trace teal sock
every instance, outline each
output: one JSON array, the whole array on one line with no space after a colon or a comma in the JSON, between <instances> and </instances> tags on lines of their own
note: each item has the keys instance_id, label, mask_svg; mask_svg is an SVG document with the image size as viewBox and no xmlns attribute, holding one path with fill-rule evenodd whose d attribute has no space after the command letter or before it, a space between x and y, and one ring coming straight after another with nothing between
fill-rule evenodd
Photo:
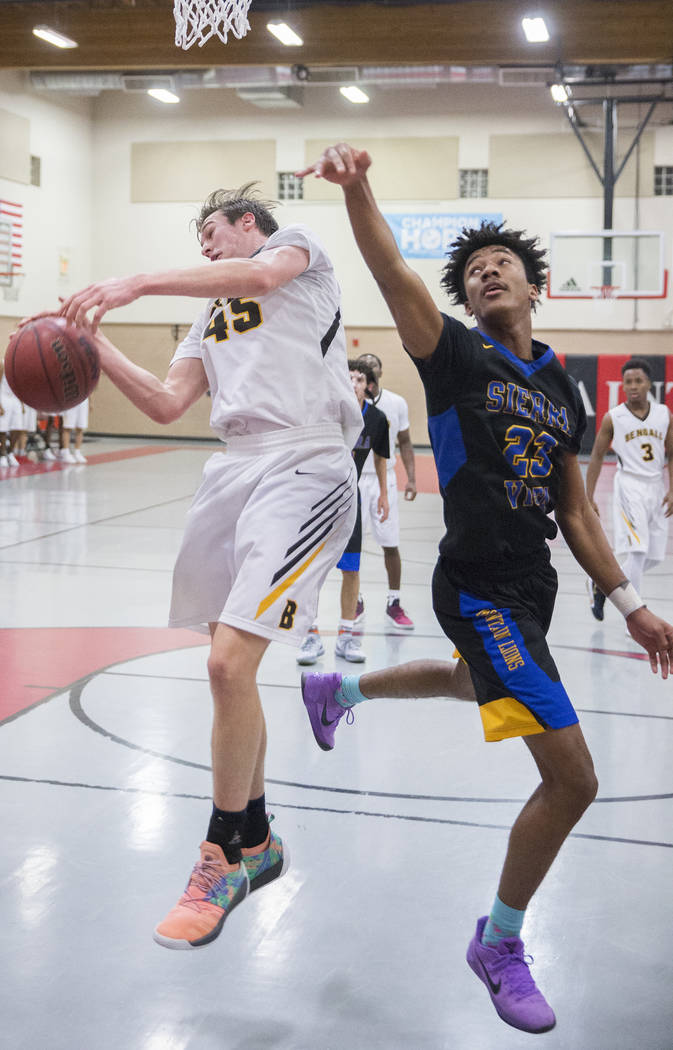
<instances>
[{"instance_id":1,"label":"teal sock","mask_svg":"<svg viewBox=\"0 0 673 1050\"><path fill-rule=\"evenodd\" d=\"M342 677L341 685L335 694L334 698L342 707L350 707L358 703L368 700L369 698L362 694L359 688L359 682L360 676L351 675Z\"/></svg>"},{"instance_id":2,"label":"teal sock","mask_svg":"<svg viewBox=\"0 0 673 1050\"><path fill-rule=\"evenodd\" d=\"M514 909L503 903L497 895L482 935L482 943L489 946L495 946L503 939L513 937L519 937L525 915L525 911Z\"/></svg>"}]
</instances>

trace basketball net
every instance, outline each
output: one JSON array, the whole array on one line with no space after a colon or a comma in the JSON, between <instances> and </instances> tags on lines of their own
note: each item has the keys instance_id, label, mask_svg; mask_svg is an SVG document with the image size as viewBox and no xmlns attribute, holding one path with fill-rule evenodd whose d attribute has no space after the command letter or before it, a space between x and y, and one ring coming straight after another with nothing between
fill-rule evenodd
<instances>
[{"instance_id":1,"label":"basketball net","mask_svg":"<svg viewBox=\"0 0 673 1050\"><path fill-rule=\"evenodd\" d=\"M595 316L602 321L611 318L614 314L620 286L615 286L608 284L591 286L593 302L593 311Z\"/></svg>"},{"instance_id":2,"label":"basketball net","mask_svg":"<svg viewBox=\"0 0 673 1050\"><path fill-rule=\"evenodd\" d=\"M189 49L195 42L201 47L215 34L225 44L230 31L236 38L241 39L250 28L247 14L252 0L174 0L174 13L176 25L175 44L185 50Z\"/></svg>"}]
</instances>

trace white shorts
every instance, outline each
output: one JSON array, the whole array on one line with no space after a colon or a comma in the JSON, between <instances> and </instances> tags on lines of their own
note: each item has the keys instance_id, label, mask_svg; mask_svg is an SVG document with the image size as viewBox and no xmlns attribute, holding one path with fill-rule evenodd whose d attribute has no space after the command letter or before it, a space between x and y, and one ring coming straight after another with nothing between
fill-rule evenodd
<instances>
[{"instance_id":1,"label":"white shorts","mask_svg":"<svg viewBox=\"0 0 673 1050\"><path fill-rule=\"evenodd\" d=\"M213 455L205 465L202 481L188 514L185 533L174 571L170 627L200 626L218 621L264 637L299 646L316 617L319 592L329 571L337 564L354 527L357 506L355 466L338 425L327 424L228 439L224 450Z\"/></svg>"},{"instance_id":2,"label":"white shorts","mask_svg":"<svg viewBox=\"0 0 673 1050\"><path fill-rule=\"evenodd\" d=\"M0 432L8 434L13 431L20 431L26 429L25 422L25 410L18 398L12 396L3 398L2 402L3 413L0 417Z\"/></svg>"},{"instance_id":3,"label":"white shorts","mask_svg":"<svg viewBox=\"0 0 673 1050\"><path fill-rule=\"evenodd\" d=\"M81 403L62 413L62 425L64 429L87 429L89 418L89 402L88 398Z\"/></svg>"},{"instance_id":4,"label":"white shorts","mask_svg":"<svg viewBox=\"0 0 673 1050\"><path fill-rule=\"evenodd\" d=\"M23 425L22 429L26 430L29 433L33 433L37 428L37 411L29 406L24 406L23 421Z\"/></svg>"},{"instance_id":5,"label":"white shorts","mask_svg":"<svg viewBox=\"0 0 673 1050\"><path fill-rule=\"evenodd\" d=\"M638 551L646 553L649 561L660 562L665 557L668 528L668 520L665 516L662 503L665 493L664 479L643 479L618 470L615 477L613 493L614 547L615 554L622 555Z\"/></svg>"},{"instance_id":6,"label":"white shorts","mask_svg":"<svg viewBox=\"0 0 673 1050\"><path fill-rule=\"evenodd\" d=\"M361 497L362 517L362 534L363 540L369 528L377 544L382 547L399 547L399 517L397 480L395 471L387 471L387 492L389 504L389 516L383 523L379 520L377 510L379 491L378 479L375 473L362 474L359 483Z\"/></svg>"}]
</instances>

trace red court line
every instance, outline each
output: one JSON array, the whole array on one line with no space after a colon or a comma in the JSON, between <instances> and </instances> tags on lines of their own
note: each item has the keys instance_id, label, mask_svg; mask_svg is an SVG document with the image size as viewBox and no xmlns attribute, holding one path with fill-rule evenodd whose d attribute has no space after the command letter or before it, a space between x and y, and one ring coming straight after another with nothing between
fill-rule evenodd
<instances>
[{"instance_id":1,"label":"red court line","mask_svg":"<svg viewBox=\"0 0 673 1050\"><path fill-rule=\"evenodd\" d=\"M75 464L58 461L42 462L33 462L29 460L22 460L18 467L0 468L0 481L18 477L57 472L79 466L80 467L95 465L182 450L189 446L170 445L166 446L144 446L112 452L93 454L87 456L87 464Z\"/></svg>"},{"instance_id":2,"label":"red court line","mask_svg":"<svg viewBox=\"0 0 673 1050\"><path fill-rule=\"evenodd\" d=\"M439 487L436 469L432 453L422 453L416 452L415 456L416 478L417 492L422 493L439 493ZM404 491L406 480L406 473L399 455L395 465L398 490Z\"/></svg>"},{"instance_id":3,"label":"red court line","mask_svg":"<svg viewBox=\"0 0 673 1050\"><path fill-rule=\"evenodd\" d=\"M100 464L188 449L202 451L205 446L176 445L162 446L141 446L125 450L87 455L87 466L94 466ZM79 466L83 468L85 465L63 463L59 461L43 462L22 461L18 467L0 468L0 481L12 478L56 472ZM439 493L439 486L433 454L417 452L415 456L417 491L421 493ZM406 474L399 455L395 466L399 491L403 491L406 483ZM219 446L213 444L212 452Z\"/></svg>"},{"instance_id":4,"label":"red court line","mask_svg":"<svg viewBox=\"0 0 673 1050\"><path fill-rule=\"evenodd\" d=\"M2 669L2 692L0 696L0 722L27 709L84 677L121 662L156 653L209 644L208 636L184 629L119 627L115 628L29 628L0 630L0 665Z\"/></svg>"}]
</instances>

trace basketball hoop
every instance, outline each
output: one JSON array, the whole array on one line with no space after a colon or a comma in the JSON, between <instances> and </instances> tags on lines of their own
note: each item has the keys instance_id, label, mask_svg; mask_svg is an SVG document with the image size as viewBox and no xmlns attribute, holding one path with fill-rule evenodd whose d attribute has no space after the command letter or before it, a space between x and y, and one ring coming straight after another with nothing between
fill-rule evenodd
<instances>
[{"instance_id":1,"label":"basketball hoop","mask_svg":"<svg viewBox=\"0 0 673 1050\"><path fill-rule=\"evenodd\" d=\"M17 301L19 297L22 283L25 275L19 271L11 271L0 272L0 286L2 289L3 300L7 301Z\"/></svg>"},{"instance_id":2,"label":"basketball hoop","mask_svg":"<svg viewBox=\"0 0 673 1050\"><path fill-rule=\"evenodd\" d=\"M592 296L594 299L601 300L612 300L617 298L620 290L620 286L606 284L601 285L591 286Z\"/></svg>"},{"instance_id":3,"label":"basketball hoop","mask_svg":"<svg viewBox=\"0 0 673 1050\"><path fill-rule=\"evenodd\" d=\"M250 28L247 14L252 0L174 0L174 13L176 25L175 44L185 50L189 49L195 42L201 47L215 34L225 44L230 31L237 39L241 39Z\"/></svg>"},{"instance_id":4,"label":"basketball hoop","mask_svg":"<svg viewBox=\"0 0 673 1050\"><path fill-rule=\"evenodd\" d=\"M604 283L606 284L592 285L590 289L593 303L592 310L597 322L605 326L613 321L619 294L622 290L620 286Z\"/></svg>"}]
</instances>

